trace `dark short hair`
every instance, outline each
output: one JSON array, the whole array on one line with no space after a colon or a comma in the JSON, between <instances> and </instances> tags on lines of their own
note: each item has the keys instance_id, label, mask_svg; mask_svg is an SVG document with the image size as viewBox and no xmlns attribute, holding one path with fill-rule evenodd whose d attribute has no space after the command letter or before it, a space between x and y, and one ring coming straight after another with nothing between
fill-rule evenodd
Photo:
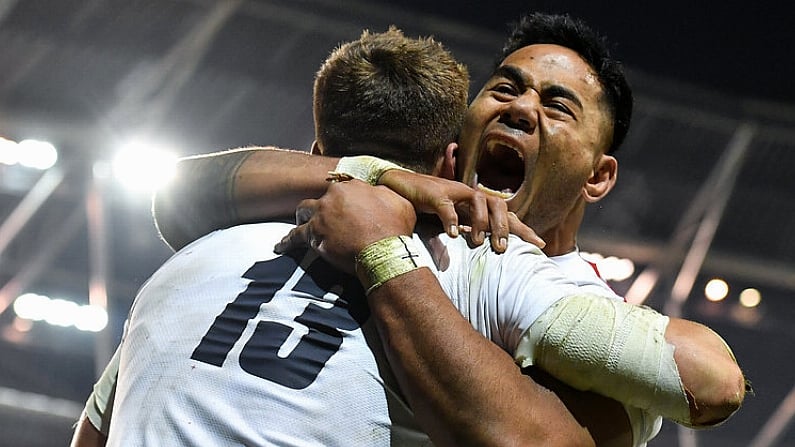
<instances>
[{"instance_id":1,"label":"dark short hair","mask_svg":"<svg viewBox=\"0 0 795 447\"><path fill-rule=\"evenodd\" d=\"M606 39L598 34L583 21L564 14L531 13L522 17L515 23L512 31L504 46L497 62L498 66L508 55L521 48L535 44L556 44L570 49L578 53L594 70L602 85L605 99L613 121L613 139L606 151L609 155L614 153L625 139L630 124L633 106L633 96L621 63L612 56Z\"/></svg>"},{"instance_id":2,"label":"dark short hair","mask_svg":"<svg viewBox=\"0 0 795 447\"><path fill-rule=\"evenodd\" d=\"M407 38L398 28L390 27L388 31L381 33L364 32L358 40L343 44L333 51L317 73L314 90L314 107L317 142L324 154L339 156L367 154L387 159L421 172L430 172L448 144L457 138L467 106L469 83L468 72L442 45L431 38Z\"/></svg>"}]
</instances>

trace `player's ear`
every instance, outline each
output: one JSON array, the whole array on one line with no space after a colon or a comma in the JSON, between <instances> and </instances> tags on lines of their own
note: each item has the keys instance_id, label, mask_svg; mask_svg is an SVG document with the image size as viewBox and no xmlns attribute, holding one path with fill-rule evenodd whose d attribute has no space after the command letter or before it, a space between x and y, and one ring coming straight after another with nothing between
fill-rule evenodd
<instances>
[{"instance_id":1,"label":"player's ear","mask_svg":"<svg viewBox=\"0 0 795 447\"><path fill-rule=\"evenodd\" d=\"M314 140L311 146L311 148L310 153L313 155L322 155L322 152L318 144L317 140Z\"/></svg>"},{"instance_id":2,"label":"player's ear","mask_svg":"<svg viewBox=\"0 0 795 447\"><path fill-rule=\"evenodd\" d=\"M438 167L436 175L446 179L455 180L456 176L456 159L458 152L458 144L454 142L449 144L446 148L443 156L437 165Z\"/></svg>"},{"instance_id":3,"label":"player's ear","mask_svg":"<svg viewBox=\"0 0 795 447\"><path fill-rule=\"evenodd\" d=\"M594 167L592 174L583 187L583 195L586 201L590 203L596 202L600 200L608 194L615 184L617 177L617 160L613 156L602 154Z\"/></svg>"}]
</instances>

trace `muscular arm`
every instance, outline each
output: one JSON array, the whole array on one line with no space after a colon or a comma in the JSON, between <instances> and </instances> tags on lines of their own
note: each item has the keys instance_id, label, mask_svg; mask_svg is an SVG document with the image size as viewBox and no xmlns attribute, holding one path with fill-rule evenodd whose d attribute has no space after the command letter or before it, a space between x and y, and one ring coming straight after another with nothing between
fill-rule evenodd
<instances>
[{"instance_id":1,"label":"muscular arm","mask_svg":"<svg viewBox=\"0 0 795 447\"><path fill-rule=\"evenodd\" d=\"M523 373L531 377L538 384L554 392L580 424L588 428L591 435L599 447L625 447L639 444L633 441L632 428L624 407L621 403L593 392L583 392L575 389L558 380L541 370L532 367L523 369ZM647 433L638 433L642 436Z\"/></svg>"},{"instance_id":2,"label":"muscular arm","mask_svg":"<svg viewBox=\"0 0 795 447\"><path fill-rule=\"evenodd\" d=\"M297 205L302 199L319 197L327 188L326 174L335 168L338 159L311 155L304 152L284 150L273 148L249 148L185 158L178 161L176 178L156 193L153 206L155 221L162 238L174 249L178 250L192 241L214 230L238 224L269 220L292 219Z\"/></svg>"},{"instance_id":3,"label":"muscular arm","mask_svg":"<svg viewBox=\"0 0 795 447\"><path fill-rule=\"evenodd\" d=\"M599 296L575 295L561 300L530 328L517 349L517 360L535 359L538 365L565 382L581 390L593 390L640 408L695 426L706 426L725 420L738 408L743 398L743 376L722 339L704 326L684 320L672 321L650 309L635 306ZM357 249L366 245L355 241L369 232L367 227L358 228L356 222L372 208L382 210L378 216L369 215L365 223L379 220L388 225L394 218L387 203L365 202L379 194L372 188L352 182L333 186L324 198L316 202L317 220L311 220L304 230L316 241L332 240L325 247L326 251L342 250L331 256L337 261L352 258L351 247ZM411 285L418 289L395 290L396 300L390 295L390 304L407 306L400 311L411 312L410 306L423 306L417 301L423 290L435 290L439 285L434 281L421 278ZM392 346L400 364L412 366L411 357L424 347L430 351L438 345L438 338L429 335L428 339L417 338L417 344ZM400 324L385 317L378 324ZM400 334L411 329L410 324L395 332ZM614 320L620 322L621 330L613 327ZM426 370L417 378L429 377ZM322 241L318 247L323 254L324 246Z\"/></svg>"},{"instance_id":4,"label":"muscular arm","mask_svg":"<svg viewBox=\"0 0 795 447\"><path fill-rule=\"evenodd\" d=\"M678 318L671 318L665 333L666 341L676 346L674 356L690 405L691 418L694 426L710 426L723 422L739 409L745 397L745 377L730 349L719 335L707 327L695 322Z\"/></svg>"},{"instance_id":5,"label":"muscular arm","mask_svg":"<svg viewBox=\"0 0 795 447\"><path fill-rule=\"evenodd\" d=\"M590 436L566 409L555 395L524 376L506 353L473 329L443 292L433 273L426 267L392 278L369 294L368 303L392 367L421 426L438 445L593 445ZM321 252L327 247L337 252L324 254L338 260L344 270L353 271L350 261L362 248L384 236L411 233L414 225L414 212L406 202L383 188L372 188L359 182L330 185L328 195L307 205L326 216L294 231L287 239L298 238L313 240ZM371 210L377 209L379 213L400 206L403 212L389 214L389 218L375 219ZM347 212L359 217L352 221L339 218Z\"/></svg>"},{"instance_id":6,"label":"muscular arm","mask_svg":"<svg viewBox=\"0 0 795 447\"><path fill-rule=\"evenodd\" d=\"M473 330L443 293L431 270L419 269L390 280L370 294L368 301L394 371L421 425L439 445L464 446L534 445L577 446L594 445L588 433L569 412L557 396L524 376L505 352ZM428 340L444 341L431 344Z\"/></svg>"},{"instance_id":7,"label":"muscular arm","mask_svg":"<svg viewBox=\"0 0 795 447\"><path fill-rule=\"evenodd\" d=\"M690 426L701 427L714 425L728 419L743 402L745 388L743 374L722 338L705 326L683 319L670 319L647 307L634 305L595 295L573 294L560 299L535 320L523 334L515 349L515 359L523 365L535 365L562 381L580 390L592 390L627 404Z\"/></svg>"},{"instance_id":8,"label":"muscular arm","mask_svg":"<svg viewBox=\"0 0 795 447\"><path fill-rule=\"evenodd\" d=\"M182 159L176 165L176 179L156 193L153 205L154 219L162 238L174 249L180 249L188 243L214 230L239 224L272 220L291 220L299 200L318 197L326 191L328 172L337 169L340 159L275 148L251 148L221 152ZM444 228L453 236L458 233L459 213L472 230L469 239L474 245L482 244L489 230L492 247L499 252L504 250L509 230L526 241L539 245L544 243L532 230L522 224L515 215L508 214L506 205L502 199L484 194L461 183L439 177L398 170L386 170L378 179L379 184L385 184L410 201L419 212L434 214L439 217ZM372 168L371 164L357 165Z\"/></svg>"}]
</instances>

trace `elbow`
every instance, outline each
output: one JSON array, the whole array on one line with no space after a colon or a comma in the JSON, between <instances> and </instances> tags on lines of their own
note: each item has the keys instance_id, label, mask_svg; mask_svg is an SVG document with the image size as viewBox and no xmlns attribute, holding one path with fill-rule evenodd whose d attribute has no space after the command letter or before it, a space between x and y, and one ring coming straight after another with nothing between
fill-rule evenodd
<instances>
[{"instance_id":1,"label":"elbow","mask_svg":"<svg viewBox=\"0 0 795 447\"><path fill-rule=\"evenodd\" d=\"M533 445L561 446L578 447L596 447L595 442L587 429L582 428L573 433L571 432L564 434L549 435L543 443L521 444L522 446Z\"/></svg>"},{"instance_id":2,"label":"elbow","mask_svg":"<svg viewBox=\"0 0 795 447\"><path fill-rule=\"evenodd\" d=\"M536 434L529 439L525 436L517 436L515 437L502 435L494 437L491 441L487 442L480 441L470 445L484 445L506 447L552 446L563 447L597 447L594 441L586 429L582 429L580 433L571 433L573 432L543 435ZM457 447L465 444L456 443Z\"/></svg>"},{"instance_id":3,"label":"elbow","mask_svg":"<svg viewBox=\"0 0 795 447\"><path fill-rule=\"evenodd\" d=\"M541 445L549 445L579 447L596 447L594 440L586 429L582 429L580 434L579 432L573 439L571 437L567 437L564 439L552 439Z\"/></svg>"},{"instance_id":4,"label":"elbow","mask_svg":"<svg viewBox=\"0 0 795 447\"><path fill-rule=\"evenodd\" d=\"M544 417L538 418L539 414L534 414L531 418L521 422L502 426L498 424L490 425L485 437L470 445L484 446L482 445L512 447L543 446L570 447L596 447L597 443L589 428L573 416L565 406L558 408L559 413L550 419ZM464 444L456 443L460 446Z\"/></svg>"},{"instance_id":5,"label":"elbow","mask_svg":"<svg viewBox=\"0 0 795 447\"><path fill-rule=\"evenodd\" d=\"M556 407L553 403L552 407L559 412L552 415L543 415L544 411L528 413L518 413L524 415L517 418L478 418L477 424L474 421L466 426L475 430L457 430L451 433L448 442L440 442L434 439L434 445L447 445L459 447L468 446L519 447L542 446L571 447L596 447L596 443L588 428L582 425L569 413L565 406Z\"/></svg>"},{"instance_id":6,"label":"elbow","mask_svg":"<svg viewBox=\"0 0 795 447\"><path fill-rule=\"evenodd\" d=\"M742 406L747 390L747 382L739 366L733 361L722 368L720 376L715 378L711 387L701 396L691 396L691 416L692 426L698 428L714 427L726 421Z\"/></svg>"}]
</instances>

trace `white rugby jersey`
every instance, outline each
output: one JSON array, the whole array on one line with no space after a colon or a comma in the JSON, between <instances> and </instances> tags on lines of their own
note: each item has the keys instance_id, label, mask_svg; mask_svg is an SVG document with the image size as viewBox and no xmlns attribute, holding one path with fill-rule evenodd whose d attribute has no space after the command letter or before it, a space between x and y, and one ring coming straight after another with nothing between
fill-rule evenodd
<instances>
[{"instance_id":1,"label":"white rugby jersey","mask_svg":"<svg viewBox=\"0 0 795 447\"><path fill-rule=\"evenodd\" d=\"M547 258L538 247L521 241L518 237L510 235L507 251L497 255L487 243L471 250L460 238L452 239L442 233L429 245L439 268L438 277L442 287L458 309L478 331L512 355L522 336L537 318L560 298L578 293L589 292L621 300L593 271L589 277L583 269L572 268L582 266L565 256L567 265L576 278L570 278L553 258ZM587 263L576 255L586 267Z\"/></svg>"},{"instance_id":2,"label":"white rugby jersey","mask_svg":"<svg viewBox=\"0 0 795 447\"><path fill-rule=\"evenodd\" d=\"M578 250L576 250L566 254L557 256L551 258L558 266L567 278L573 281L583 290L593 294L615 299L625 301L623 297L617 295L599 275L595 265L583 259Z\"/></svg>"},{"instance_id":3,"label":"white rugby jersey","mask_svg":"<svg viewBox=\"0 0 795 447\"><path fill-rule=\"evenodd\" d=\"M617 300L623 301L598 274L594 266L582 258L577 250L561 256L547 258L538 248L511 235L507 250L502 254L495 254L487 243L471 250L460 238L452 239L443 234L432 240L429 245L439 268L437 275L442 287L458 309L478 331L507 352L513 355L522 336L537 318L559 299L571 294L584 292ZM635 447L642 447L660 431L662 418L632 407L624 406L631 422Z\"/></svg>"},{"instance_id":4,"label":"white rugby jersey","mask_svg":"<svg viewBox=\"0 0 795 447\"><path fill-rule=\"evenodd\" d=\"M426 436L420 432L388 368L374 327L368 322L361 289L358 283L313 256L297 260L272 254L273 245L293 226L272 223L241 226L213 233L175 254L142 288L134 304L122 347L121 370L108 445L251 445L266 446L431 445ZM574 282L536 248L513 237L505 254L495 255L487 245L471 250L463 240L440 236L429 243L440 268L436 272L443 288L456 306L479 332L512 354L523 332L553 303L584 285L600 294L619 299L577 253L558 258Z\"/></svg>"},{"instance_id":5,"label":"white rugby jersey","mask_svg":"<svg viewBox=\"0 0 795 447\"><path fill-rule=\"evenodd\" d=\"M273 254L273 247L293 226L273 223L240 226L212 233L178 252L161 267L141 289L133 305L121 350L120 367L108 445L114 446L356 446L425 445L428 439L416 427L388 369L374 327L364 324L368 316L361 287L355 278L344 275L313 255L296 259Z\"/></svg>"}]
</instances>

